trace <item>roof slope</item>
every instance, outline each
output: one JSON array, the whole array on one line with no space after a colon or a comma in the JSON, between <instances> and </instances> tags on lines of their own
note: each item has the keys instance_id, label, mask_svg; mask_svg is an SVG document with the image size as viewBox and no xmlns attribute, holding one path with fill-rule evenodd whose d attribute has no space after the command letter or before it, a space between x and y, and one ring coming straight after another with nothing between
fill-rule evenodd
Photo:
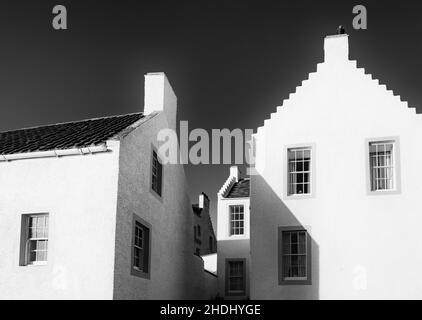
<instances>
[{"instance_id":1,"label":"roof slope","mask_svg":"<svg viewBox=\"0 0 422 320\"><path fill-rule=\"evenodd\" d=\"M132 114L120 115L56 124L16 130L12 131L0 132L0 154L4 155L11 154L54 150L89 147L102 144L132 124L145 117L142 113L134 113Z\"/></svg>"},{"instance_id":2,"label":"roof slope","mask_svg":"<svg viewBox=\"0 0 422 320\"><path fill-rule=\"evenodd\" d=\"M225 198L238 198L249 197L250 193L250 179L240 179L239 181L234 183L230 190L229 190L225 196Z\"/></svg>"}]
</instances>

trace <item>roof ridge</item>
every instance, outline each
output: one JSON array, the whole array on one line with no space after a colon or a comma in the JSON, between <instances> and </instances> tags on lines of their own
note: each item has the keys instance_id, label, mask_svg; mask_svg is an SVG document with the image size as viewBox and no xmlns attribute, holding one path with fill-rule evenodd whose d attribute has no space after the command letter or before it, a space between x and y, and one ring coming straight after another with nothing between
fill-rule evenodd
<instances>
[{"instance_id":1,"label":"roof ridge","mask_svg":"<svg viewBox=\"0 0 422 320\"><path fill-rule=\"evenodd\" d=\"M41 125L34 126L21 128L3 131L0 131L0 133L5 133L19 131L33 129L44 127L50 127L67 124L78 123L89 121L105 119L109 118L113 118L126 116L139 114L143 114L143 112L135 112L131 113L123 114L117 115L119 114L100 117L90 118L78 120L68 121L51 124Z\"/></svg>"}]
</instances>

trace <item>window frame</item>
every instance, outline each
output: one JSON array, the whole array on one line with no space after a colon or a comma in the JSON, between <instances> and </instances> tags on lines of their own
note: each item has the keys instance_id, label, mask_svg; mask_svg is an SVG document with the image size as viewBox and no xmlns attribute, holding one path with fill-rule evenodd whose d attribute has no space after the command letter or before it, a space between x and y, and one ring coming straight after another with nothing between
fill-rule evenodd
<instances>
[{"instance_id":1,"label":"window frame","mask_svg":"<svg viewBox=\"0 0 422 320\"><path fill-rule=\"evenodd\" d=\"M131 253L130 274L136 276L146 279L150 279L151 275L151 254L152 232L151 224L150 224L135 214L133 214L132 223L132 234L130 246ZM139 225L143 228L144 238L146 234L148 236L143 239L143 250L146 251L147 256L148 257L144 258L143 266L147 268L147 271L141 270L135 266L135 239L136 235L135 234L137 225Z\"/></svg>"},{"instance_id":2,"label":"window frame","mask_svg":"<svg viewBox=\"0 0 422 320\"><path fill-rule=\"evenodd\" d=\"M315 197L316 193L316 145L315 143L300 143L296 144L285 145L284 148L283 157L284 161L282 161L283 172L282 176L283 186L283 199L286 200L304 199L311 198ZM290 178L289 165L289 151L293 149L301 149L304 148L310 148L310 166L309 170L310 182L309 184L310 188L310 193L298 194L290 194L289 191L290 187L289 182Z\"/></svg>"},{"instance_id":3,"label":"window frame","mask_svg":"<svg viewBox=\"0 0 422 320\"><path fill-rule=\"evenodd\" d=\"M246 270L246 258L226 258L225 261L225 295L228 296L246 296L247 289L246 286L247 285L246 280L247 275ZM242 273L243 287L243 291L231 291L229 287L230 283L229 270L229 263L232 262L242 262L243 264Z\"/></svg>"},{"instance_id":4,"label":"window frame","mask_svg":"<svg viewBox=\"0 0 422 320\"><path fill-rule=\"evenodd\" d=\"M246 220L245 213L245 205L243 204L230 204L229 206L228 204L229 218L229 225L228 223L229 231L229 237L244 237L246 234L246 228L245 224ZM232 220L232 213L231 209L234 207L242 207L243 211L242 210L243 218L242 220ZM234 227L232 228L232 221L237 222L243 222L243 223L242 227ZM238 234L232 233L232 229L234 228L235 230L236 228L239 229L241 228L243 232ZM237 214L241 214L240 210Z\"/></svg>"},{"instance_id":5,"label":"window frame","mask_svg":"<svg viewBox=\"0 0 422 320\"><path fill-rule=\"evenodd\" d=\"M149 174L150 178L149 188L151 192L158 200L162 201L163 195L163 185L164 167L161 160L158 150L153 144L151 144L150 161L150 170ZM161 174L159 182L160 189L160 193L159 193L154 189L153 184L153 179L154 175L153 171L154 167L154 154L156 154L157 159L159 166L161 169ZM159 176L158 174L157 172L157 176Z\"/></svg>"},{"instance_id":6,"label":"window frame","mask_svg":"<svg viewBox=\"0 0 422 320\"><path fill-rule=\"evenodd\" d=\"M38 213L26 213L21 215L21 228L20 232L21 236L20 247L20 253L19 266L42 266L48 264L48 255L50 238L49 234L50 224L50 214L47 212L42 212ZM33 238L29 238L29 224L30 218L39 217L41 216L47 217L47 225L46 227L47 237ZM46 259L37 261L38 260L31 261L30 256L30 252L29 248L30 244L30 241L47 241L47 249L42 251L46 251Z\"/></svg>"},{"instance_id":7,"label":"window frame","mask_svg":"<svg viewBox=\"0 0 422 320\"><path fill-rule=\"evenodd\" d=\"M397 136L391 136L389 137L369 138L365 140L365 159L366 177L366 181L367 195L379 195L400 194L401 192L400 152L400 138ZM370 157L370 145L374 143L393 143L393 156L392 154L393 161L393 189L376 190L372 190L372 177Z\"/></svg>"},{"instance_id":8,"label":"window frame","mask_svg":"<svg viewBox=\"0 0 422 320\"><path fill-rule=\"evenodd\" d=\"M309 233L309 229L302 226L289 226L287 227L278 227L278 250L277 248L278 256L278 271L279 285L312 285L312 243L311 238ZM283 233L288 232L296 232L306 231L306 279L300 278L285 278L283 268L284 264L283 253Z\"/></svg>"},{"instance_id":9,"label":"window frame","mask_svg":"<svg viewBox=\"0 0 422 320\"><path fill-rule=\"evenodd\" d=\"M208 242L209 247L209 251L212 252L214 251L214 239L212 235L210 235L209 238L209 244Z\"/></svg>"}]
</instances>

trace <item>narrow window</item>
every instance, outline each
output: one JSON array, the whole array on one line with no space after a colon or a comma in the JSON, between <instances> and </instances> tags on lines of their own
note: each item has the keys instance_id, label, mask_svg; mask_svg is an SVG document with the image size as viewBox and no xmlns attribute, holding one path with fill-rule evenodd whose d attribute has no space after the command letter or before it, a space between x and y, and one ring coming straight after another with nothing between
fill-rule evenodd
<instances>
[{"instance_id":1,"label":"narrow window","mask_svg":"<svg viewBox=\"0 0 422 320\"><path fill-rule=\"evenodd\" d=\"M370 175L371 191L391 190L395 189L395 176L394 141L382 141L378 142L369 142Z\"/></svg>"},{"instance_id":2,"label":"narrow window","mask_svg":"<svg viewBox=\"0 0 422 320\"><path fill-rule=\"evenodd\" d=\"M213 238L211 235L209 238L209 251L211 251L212 253L213 249Z\"/></svg>"},{"instance_id":3,"label":"narrow window","mask_svg":"<svg viewBox=\"0 0 422 320\"><path fill-rule=\"evenodd\" d=\"M230 235L244 235L244 206L242 205L231 205L233 206L229 206L230 214Z\"/></svg>"},{"instance_id":4,"label":"narrow window","mask_svg":"<svg viewBox=\"0 0 422 320\"><path fill-rule=\"evenodd\" d=\"M160 196L162 195L162 165L159 160L157 153L154 149L152 155L152 171L151 186L155 193Z\"/></svg>"},{"instance_id":5,"label":"narrow window","mask_svg":"<svg viewBox=\"0 0 422 320\"><path fill-rule=\"evenodd\" d=\"M310 268L311 264L311 249L308 232L303 229L280 228L279 238L280 242L279 252L280 256L279 259L280 263L279 270L279 280L280 284L294 283L301 284L311 284L311 272Z\"/></svg>"},{"instance_id":6,"label":"narrow window","mask_svg":"<svg viewBox=\"0 0 422 320\"><path fill-rule=\"evenodd\" d=\"M140 276L145 278L148 277L149 279L150 249L150 228L148 227L140 221L134 218L134 224L132 244L132 274Z\"/></svg>"},{"instance_id":7,"label":"narrow window","mask_svg":"<svg viewBox=\"0 0 422 320\"><path fill-rule=\"evenodd\" d=\"M48 225L49 223L48 218L48 214L31 214L27 215L23 215L22 234L24 241L22 241L23 248L20 249L24 256L21 259L22 262L21 265L29 265L44 264L47 262L48 244Z\"/></svg>"},{"instance_id":8,"label":"narrow window","mask_svg":"<svg viewBox=\"0 0 422 320\"><path fill-rule=\"evenodd\" d=\"M226 260L226 277L227 295L245 295L245 259L233 259L231 260Z\"/></svg>"},{"instance_id":9,"label":"narrow window","mask_svg":"<svg viewBox=\"0 0 422 320\"><path fill-rule=\"evenodd\" d=\"M288 149L288 195L307 194L311 194L311 149L309 146L304 148L296 148Z\"/></svg>"},{"instance_id":10,"label":"narrow window","mask_svg":"<svg viewBox=\"0 0 422 320\"><path fill-rule=\"evenodd\" d=\"M22 244L25 246L23 251L25 256L23 265L40 264L44 264L47 262L48 242L48 214L31 214L27 215L23 215L23 224L24 230L22 230L25 240Z\"/></svg>"}]
</instances>

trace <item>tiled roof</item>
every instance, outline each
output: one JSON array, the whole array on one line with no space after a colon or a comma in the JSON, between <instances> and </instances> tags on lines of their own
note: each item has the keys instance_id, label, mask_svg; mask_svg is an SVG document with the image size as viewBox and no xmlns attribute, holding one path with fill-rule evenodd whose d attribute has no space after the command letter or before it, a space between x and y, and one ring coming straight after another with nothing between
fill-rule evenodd
<instances>
[{"instance_id":1,"label":"tiled roof","mask_svg":"<svg viewBox=\"0 0 422 320\"><path fill-rule=\"evenodd\" d=\"M55 124L4 132L0 132L0 154L6 155L11 154L63 149L80 148L98 145L102 144L132 124L144 117L142 113L131 114L112 116L65 123Z\"/></svg>"},{"instance_id":2,"label":"tiled roof","mask_svg":"<svg viewBox=\"0 0 422 320\"><path fill-rule=\"evenodd\" d=\"M249 197L250 193L250 179L240 179L238 182L234 183L230 190L226 194L225 198L236 198Z\"/></svg>"}]
</instances>

